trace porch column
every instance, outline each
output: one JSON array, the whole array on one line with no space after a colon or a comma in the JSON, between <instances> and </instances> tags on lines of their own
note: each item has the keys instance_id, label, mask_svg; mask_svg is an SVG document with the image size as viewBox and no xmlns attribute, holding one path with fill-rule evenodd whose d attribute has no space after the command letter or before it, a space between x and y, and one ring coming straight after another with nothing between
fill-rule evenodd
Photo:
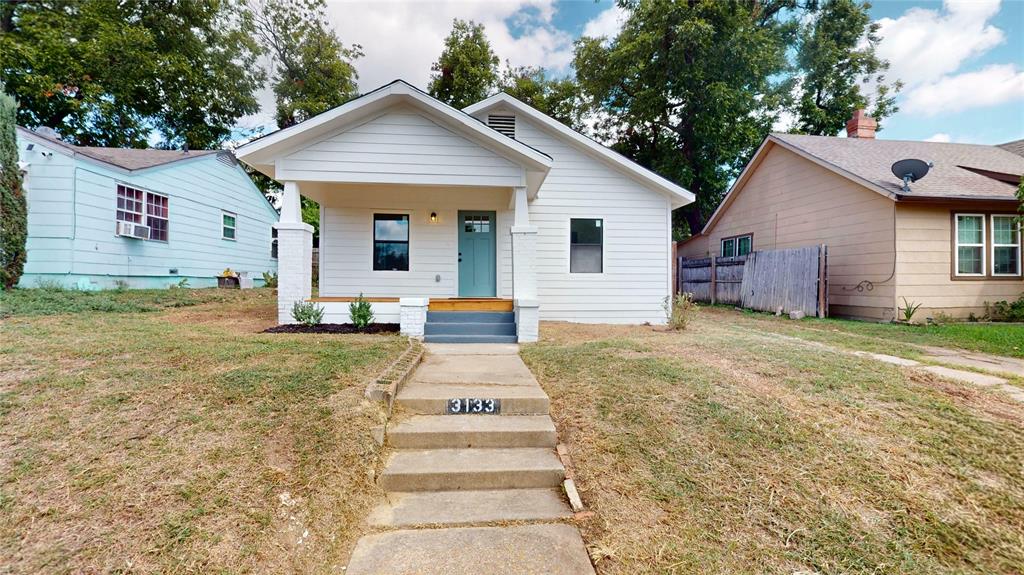
<instances>
[{"instance_id":1,"label":"porch column","mask_svg":"<svg viewBox=\"0 0 1024 575\"><path fill-rule=\"evenodd\" d=\"M514 222L512 229L513 281L513 295L514 299L518 341L523 342L537 341L539 330L539 304L537 300L536 245L538 229L530 224L526 187L516 187L513 194Z\"/></svg>"},{"instance_id":2,"label":"porch column","mask_svg":"<svg viewBox=\"0 0 1024 575\"><path fill-rule=\"evenodd\" d=\"M291 314L294 303L304 301L311 297L312 265L312 226L302 222L299 186L296 182L284 182L280 221L275 226L278 232L278 320L280 324L296 323Z\"/></svg>"}]
</instances>

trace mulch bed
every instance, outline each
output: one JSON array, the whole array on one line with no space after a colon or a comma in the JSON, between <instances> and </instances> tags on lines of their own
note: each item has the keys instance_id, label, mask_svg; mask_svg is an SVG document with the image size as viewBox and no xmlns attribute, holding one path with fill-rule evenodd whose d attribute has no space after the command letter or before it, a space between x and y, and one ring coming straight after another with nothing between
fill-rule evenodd
<instances>
[{"instance_id":1,"label":"mulch bed","mask_svg":"<svg viewBox=\"0 0 1024 575\"><path fill-rule=\"evenodd\" d=\"M266 329L263 333L306 333L329 334L377 334L398 333L400 330L400 324L394 323L374 323L361 330L357 329L354 324L349 323L343 324L336 324L326 323L312 326L308 326L300 324L288 324L280 325Z\"/></svg>"}]
</instances>

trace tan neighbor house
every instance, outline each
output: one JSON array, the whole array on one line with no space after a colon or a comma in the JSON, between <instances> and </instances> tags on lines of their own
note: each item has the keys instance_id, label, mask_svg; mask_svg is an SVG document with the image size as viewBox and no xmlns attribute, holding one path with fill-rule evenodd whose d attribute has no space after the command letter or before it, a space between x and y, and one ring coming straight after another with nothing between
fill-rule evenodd
<instances>
[{"instance_id":1,"label":"tan neighbor house","mask_svg":"<svg viewBox=\"0 0 1024 575\"><path fill-rule=\"evenodd\" d=\"M905 300L922 306L913 319L918 322L941 313L956 317L983 314L985 303L1018 298L1023 292L1020 227L1013 222L1019 202L1014 195L1024 169L1024 140L998 146L886 140L874 139L875 121L859 112L847 126L849 138L772 134L764 142L701 233L679 244L677 254L687 257L741 255L750 251L827 244L829 251L829 314L877 320L894 320ZM909 192L891 172L893 162L913 157L933 164L927 176L909 185Z\"/></svg>"}]
</instances>

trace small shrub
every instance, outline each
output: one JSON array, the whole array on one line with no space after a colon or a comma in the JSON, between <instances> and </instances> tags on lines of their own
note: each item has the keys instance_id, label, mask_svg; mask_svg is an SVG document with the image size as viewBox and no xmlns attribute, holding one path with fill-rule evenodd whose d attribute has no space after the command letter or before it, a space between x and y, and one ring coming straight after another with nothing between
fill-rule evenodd
<instances>
[{"instance_id":1,"label":"small shrub","mask_svg":"<svg viewBox=\"0 0 1024 575\"><path fill-rule=\"evenodd\" d=\"M314 302L295 302L292 309L292 317L297 322L307 326L313 326L318 325L322 322L324 310Z\"/></svg>"},{"instance_id":2,"label":"small shrub","mask_svg":"<svg viewBox=\"0 0 1024 575\"><path fill-rule=\"evenodd\" d=\"M665 311L668 325L671 330L681 330L685 329L692 318L699 309L698 305L693 301L693 294L685 292L672 296L666 297L663 302L663 307Z\"/></svg>"},{"instance_id":3,"label":"small shrub","mask_svg":"<svg viewBox=\"0 0 1024 575\"><path fill-rule=\"evenodd\" d=\"M262 273L262 276L264 281L265 287L272 288L278 287L278 274L273 272L266 271Z\"/></svg>"},{"instance_id":4,"label":"small shrub","mask_svg":"<svg viewBox=\"0 0 1024 575\"><path fill-rule=\"evenodd\" d=\"M903 316L903 321L906 323L910 323L916 311L920 308L922 304L916 304L910 303L904 296L903 299L904 307L898 308Z\"/></svg>"},{"instance_id":5,"label":"small shrub","mask_svg":"<svg viewBox=\"0 0 1024 575\"><path fill-rule=\"evenodd\" d=\"M374 316L371 304L364 298L361 292L359 297L349 305L349 309L351 321L356 328L362 330L374 322Z\"/></svg>"},{"instance_id":6,"label":"small shrub","mask_svg":"<svg viewBox=\"0 0 1024 575\"><path fill-rule=\"evenodd\" d=\"M64 291L65 289L63 285L57 280L53 279L48 279L40 278L36 280L36 288L40 290L49 291Z\"/></svg>"},{"instance_id":7,"label":"small shrub","mask_svg":"<svg viewBox=\"0 0 1024 575\"><path fill-rule=\"evenodd\" d=\"M985 317L992 321L1019 322L1024 322L1024 294L1014 302L1000 301L993 303L986 302L985 305L986 312Z\"/></svg>"},{"instance_id":8,"label":"small shrub","mask_svg":"<svg viewBox=\"0 0 1024 575\"><path fill-rule=\"evenodd\" d=\"M176 284L172 286L178 289L187 289L189 286L189 279L187 278L181 278Z\"/></svg>"},{"instance_id":9,"label":"small shrub","mask_svg":"<svg viewBox=\"0 0 1024 575\"><path fill-rule=\"evenodd\" d=\"M128 282L123 280L115 280L114 285L115 283L115 291L122 292L128 290L130 286Z\"/></svg>"}]
</instances>

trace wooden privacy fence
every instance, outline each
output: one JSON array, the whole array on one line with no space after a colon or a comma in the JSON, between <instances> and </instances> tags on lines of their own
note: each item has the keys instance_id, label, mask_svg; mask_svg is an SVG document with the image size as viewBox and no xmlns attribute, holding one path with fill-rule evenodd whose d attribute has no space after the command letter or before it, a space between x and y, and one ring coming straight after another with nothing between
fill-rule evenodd
<instances>
[{"instance_id":1,"label":"wooden privacy fence","mask_svg":"<svg viewBox=\"0 0 1024 575\"><path fill-rule=\"evenodd\" d=\"M692 293L697 302L730 304L761 311L775 312L780 308L785 312L799 310L810 316L826 317L828 309L827 292L827 245L800 248L758 251L738 257L678 258L677 291Z\"/></svg>"}]
</instances>

